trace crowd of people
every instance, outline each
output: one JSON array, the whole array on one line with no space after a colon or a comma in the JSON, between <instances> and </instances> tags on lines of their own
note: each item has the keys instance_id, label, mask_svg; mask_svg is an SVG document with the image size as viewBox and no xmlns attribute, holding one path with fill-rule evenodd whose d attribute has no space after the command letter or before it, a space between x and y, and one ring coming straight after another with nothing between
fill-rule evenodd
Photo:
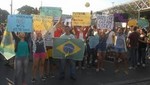
<instances>
[{"instance_id":1,"label":"crowd of people","mask_svg":"<svg viewBox=\"0 0 150 85\"><path fill-rule=\"evenodd\" d=\"M150 49L150 31L146 29L140 28L136 26L132 26L128 28L117 27L113 29L101 29L96 27L96 25L90 26L79 26L71 27L68 25L64 25L60 19L54 26L53 28L48 30L44 35L41 30L34 31L33 33L22 33L24 32L16 33L12 32L13 37L15 41L15 54L16 52L14 65L15 67L15 85L18 85L18 79L20 75L21 77L21 71L23 71L22 77L22 81L23 85L26 85L27 73L28 66L29 62L29 56L33 57L32 76L32 82L36 82L37 80L37 76L38 70L42 81L45 81L47 77L49 77L51 72L52 73L56 71L57 64L58 65L59 73L59 79L62 80L65 78L65 69L66 63L68 63L70 70L70 78L75 81L77 77L76 70L80 68L83 69L92 67L97 72L106 70L104 66L106 58L113 58L115 73L119 72L121 63L119 62L123 62L124 67L123 65L124 72L127 76L128 74L128 69L135 69L139 67L139 66L146 67L146 59L148 55L150 57L149 47ZM82 61L76 61L72 59L57 59L58 61L57 63L55 58L54 60L52 57L53 42L53 38L72 39L81 39L85 44L85 48L84 57Z\"/></svg>"}]
</instances>

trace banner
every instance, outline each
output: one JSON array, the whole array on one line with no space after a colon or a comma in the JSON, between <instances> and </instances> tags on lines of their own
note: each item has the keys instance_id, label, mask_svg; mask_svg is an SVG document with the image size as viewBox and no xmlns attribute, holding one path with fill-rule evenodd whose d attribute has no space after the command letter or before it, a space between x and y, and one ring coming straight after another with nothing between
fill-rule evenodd
<instances>
[{"instance_id":1,"label":"banner","mask_svg":"<svg viewBox=\"0 0 150 85\"><path fill-rule=\"evenodd\" d=\"M128 21L128 26L137 26L137 20L136 19L132 19Z\"/></svg>"},{"instance_id":2,"label":"banner","mask_svg":"<svg viewBox=\"0 0 150 85\"><path fill-rule=\"evenodd\" d=\"M33 29L36 30L41 30L43 31L47 30L53 26L53 17L49 16L43 16L37 15L33 15Z\"/></svg>"},{"instance_id":3,"label":"banner","mask_svg":"<svg viewBox=\"0 0 150 85\"><path fill-rule=\"evenodd\" d=\"M150 27L149 26L149 21L146 19L139 19L138 22L138 26L142 28Z\"/></svg>"},{"instance_id":4,"label":"banner","mask_svg":"<svg viewBox=\"0 0 150 85\"><path fill-rule=\"evenodd\" d=\"M114 21L117 22L127 22L128 20L128 14L126 13L115 13L114 16Z\"/></svg>"},{"instance_id":5,"label":"banner","mask_svg":"<svg viewBox=\"0 0 150 85\"><path fill-rule=\"evenodd\" d=\"M53 56L51 57L58 59L70 59L79 60L79 61L83 60L85 48L84 42L82 40L78 39L68 39L54 38L53 53L52 52Z\"/></svg>"},{"instance_id":6,"label":"banner","mask_svg":"<svg viewBox=\"0 0 150 85\"><path fill-rule=\"evenodd\" d=\"M13 38L11 33L7 31L5 31L3 37L0 48L0 52L5 58L5 59L9 60L10 59L14 56L15 56L14 47Z\"/></svg>"},{"instance_id":7,"label":"banner","mask_svg":"<svg viewBox=\"0 0 150 85\"><path fill-rule=\"evenodd\" d=\"M44 16L48 16L59 17L62 15L62 11L60 7L40 7L40 15Z\"/></svg>"},{"instance_id":8,"label":"banner","mask_svg":"<svg viewBox=\"0 0 150 85\"><path fill-rule=\"evenodd\" d=\"M98 29L113 29L114 25L114 17L115 16L111 15L106 16L101 15L97 17L97 25Z\"/></svg>"},{"instance_id":9,"label":"banner","mask_svg":"<svg viewBox=\"0 0 150 85\"><path fill-rule=\"evenodd\" d=\"M13 32L32 32L33 31L32 28L32 16L28 15L8 15L8 22L7 23L8 31Z\"/></svg>"},{"instance_id":10,"label":"banner","mask_svg":"<svg viewBox=\"0 0 150 85\"><path fill-rule=\"evenodd\" d=\"M73 12L72 17L72 26L90 26L91 24L91 14L88 12Z\"/></svg>"}]
</instances>

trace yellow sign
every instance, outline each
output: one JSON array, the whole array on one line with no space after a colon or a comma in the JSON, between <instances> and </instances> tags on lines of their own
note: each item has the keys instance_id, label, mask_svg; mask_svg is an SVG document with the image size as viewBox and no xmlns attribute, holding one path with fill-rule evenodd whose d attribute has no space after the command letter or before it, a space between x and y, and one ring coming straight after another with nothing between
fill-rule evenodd
<instances>
[{"instance_id":1,"label":"yellow sign","mask_svg":"<svg viewBox=\"0 0 150 85\"><path fill-rule=\"evenodd\" d=\"M49 16L43 16L37 15L33 15L33 29L35 30L39 30L43 31L47 30L53 26L53 17Z\"/></svg>"},{"instance_id":2,"label":"yellow sign","mask_svg":"<svg viewBox=\"0 0 150 85\"><path fill-rule=\"evenodd\" d=\"M72 17L73 15L72 20L72 26L90 26L91 22L91 14L88 12L73 12L73 13Z\"/></svg>"},{"instance_id":3,"label":"yellow sign","mask_svg":"<svg viewBox=\"0 0 150 85\"><path fill-rule=\"evenodd\" d=\"M128 26L137 26L137 20L136 19L132 19L128 21Z\"/></svg>"}]
</instances>

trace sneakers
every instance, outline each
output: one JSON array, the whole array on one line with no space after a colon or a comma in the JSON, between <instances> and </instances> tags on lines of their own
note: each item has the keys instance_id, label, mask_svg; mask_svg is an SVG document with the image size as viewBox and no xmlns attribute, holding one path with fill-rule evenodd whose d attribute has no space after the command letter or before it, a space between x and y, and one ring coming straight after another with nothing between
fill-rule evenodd
<instances>
[{"instance_id":1,"label":"sneakers","mask_svg":"<svg viewBox=\"0 0 150 85\"><path fill-rule=\"evenodd\" d=\"M42 76L44 77L41 77L41 80L44 81L46 80L46 77Z\"/></svg>"},{"instance_id":2,"label":"sneakers","mask_svg":"<svg viewBox=\"0 0 150 85\"><path fill-rule=\"evenodd\" d=\"M101 70L101 71L105 71L105 69L103 68L98 69L100 68L98 68L97 67L96 72L99 72Z\"/></svg>"},{"instance_id":3,"label":"sneakers","mask_svg":"<svg viewBox=\"0 0 150 85\"><path fill-rule=\"evenodd\" d=\"M128 71L124 71L125 74L128 75Z\"/></svg>"},{"instance_id":4,"label":"sneakers","mask_svg":"<svg viewBox=\"0 0 150 85\"><path fill-rule=\"evenodd\" d=\"M142 67L145 67L147 65L143 64L142 63Z\"/></svg>"},{"instance_id":5,"label":"sneakers","mask_svg":"<svg viewBox=\"0 0 150 85\"><path fill-rule=\"evenodd\" d=\"M63 76L59 77L59 80L64 80L65 78L66 77Z\"/></svg>"},{"instance_id":6,"label":"sneakers","mask_svg":"<svg viewBox=\"0 0 150 85\"><path fill-rule=\"evenodd\" d=\"M36 79L34 78L30 81L33 83L37 82L36 81Z\"/></svg>"},{"instance_id":7,"label":"sneakers","mask_svg":"<svg viewBox=\"0 0 150 85\"><path fill-rule=\"evenodd\" d=\"M117 69L116 68L115 73L118 73L119 71L119 69Z\"/></svg>"},{"instance_id":8,"label":"sneakers","mask_svg":"<svg viewBox=\"0 0 150 85\"><path fill-rule=\"evenodd\" d=\"M99 72L99 68L98 69L97 67L96 72Z\"/></svg>"},{"instance_id":9,"label":"sneakers","mask_svg":"<svg viewBox=\"0 0 150 85\"><path fill-rule=\"evenodd\" d=\"M100 68L101 71L105 71L105 69L104 68Z\"/></svg>"},{"instance_id":10,"label":"sneakers","mask_svg":"<svg viewBox=\"0 0 150 85\"><path fill-rule=\"evenodd\" d=\"M72 76L71 75L70 79L75 80L76 80L76 77Z\"/></svg>"}]
</instances>

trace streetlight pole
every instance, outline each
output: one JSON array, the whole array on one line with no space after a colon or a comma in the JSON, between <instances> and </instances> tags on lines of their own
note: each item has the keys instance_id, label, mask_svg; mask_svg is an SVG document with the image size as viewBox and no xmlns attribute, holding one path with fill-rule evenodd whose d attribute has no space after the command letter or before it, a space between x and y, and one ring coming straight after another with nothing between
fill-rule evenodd
<instances>
[{"instance_id":1,"label":"streetlight pole","mask_svg":"<svg viewBox=\"0 0 150 85\"><path fill-rule=\"evenodd\" d=\"M12 16L13 4L13 0L11 0L11 5L10 3L11 10L11 14Z\"/></svg>"}]
</instances>

